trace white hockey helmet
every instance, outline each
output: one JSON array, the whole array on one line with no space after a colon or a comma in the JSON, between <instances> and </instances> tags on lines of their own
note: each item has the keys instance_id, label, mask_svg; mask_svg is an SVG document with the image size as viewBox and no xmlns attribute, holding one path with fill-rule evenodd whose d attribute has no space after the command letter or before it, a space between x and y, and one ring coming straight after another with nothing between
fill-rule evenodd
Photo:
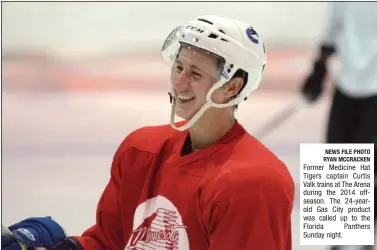
<instances>
[{"instance_id":1,"label":"white hockey helmet","mask_svg":"<svg viewBox=\"0 0 377 250\"><path fill-rule=\"evenodd\" d=\"M236 105L247 99L251 92L258 88L262 79L267 58L265 48L264 41L252 26L244 22L232 19L228 17L215 15L199 16L189 22L184 26L179 26L174 29L166 39L162 47L161 55L164 60L171 65L173 65L180 52L183 45L201 50L220 58L222 63L218 71L217 80L218 80L208 92L206 98L206 102L201 108L186 124L181 127L176 127L174 122L175 114L175 93L170 82L170 92L172 104L171 117L171 126L180 131L186 130L194 124L203 114L210 107L222 108ZM228 82L239 69L243 70L246 74L243 87L235 98L226 103L214 103L211 98L213 92Z\"/></svg>"}]
</instances>

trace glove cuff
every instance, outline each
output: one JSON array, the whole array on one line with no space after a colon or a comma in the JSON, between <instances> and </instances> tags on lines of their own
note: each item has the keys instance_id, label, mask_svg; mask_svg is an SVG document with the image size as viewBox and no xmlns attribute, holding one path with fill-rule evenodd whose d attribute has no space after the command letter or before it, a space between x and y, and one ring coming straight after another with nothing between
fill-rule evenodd
<instances>
[{"instance_id":1,"label":"glove cuff","mask_svg":"<svg viewBox=\"0 0 377 250\"><path fill-rule=\"evenodd\" d=\"M69 237L65 240L68 241L71 246L74 247L71 249L76 250L84 250L83 248L77 239L73 237Z\"/></svg>"},{"instance_id":2,"label":"glove cuff","mask_svg":"<svg viewBox=\"0 0 377 250\"><path fill-rule=\"evenodd\" d=\"M73 237L69 237L50 248L47 249L49 250L84 250L84 249L81 245L78 240Z\"/></svg>"},{"instance_id":3,"label":"glove cuff","mask_svg":"<svg viewBox=\"0 0 377 250\"><path fill-rule=\"evenodd\" d=\"M83 248L77 239L73 237L68 237L63 241L52 247L51 250L84 250Z\"/></svg>"}]
</instances>

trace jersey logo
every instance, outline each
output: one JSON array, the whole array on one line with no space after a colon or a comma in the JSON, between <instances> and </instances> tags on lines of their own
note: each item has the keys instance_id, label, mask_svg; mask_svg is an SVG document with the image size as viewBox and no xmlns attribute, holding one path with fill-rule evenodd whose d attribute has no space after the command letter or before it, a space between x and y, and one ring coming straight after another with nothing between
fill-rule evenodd
<instances>
[{"instance_id":1,"label":"jersey logo","mask_svg":"<svg viewBox=\"0 0 377 250\"><path fill-rule=\"evenodd\" d=\"M250 26L250 28L249 26L246 30L246 33L248 37L253 43L258 44L259 44L259 36L255 30Z\"/></svg>"},{"instance_id":2,"label":"jersey logo","mask_svg":"<svg viewBox=\"0 0 377 250\"><path fill-rule=\"evenodd\" d=\"M171 250L176 249L189 250L189 244L186 229L182 222L182 218L177 209L169 200L162 196L158 196L147 200L138 206L135 212L133 228L133 232L126 246L125 250L137 250L141 249L160 250L167 249Z\"/></svg>"}]
</instances>

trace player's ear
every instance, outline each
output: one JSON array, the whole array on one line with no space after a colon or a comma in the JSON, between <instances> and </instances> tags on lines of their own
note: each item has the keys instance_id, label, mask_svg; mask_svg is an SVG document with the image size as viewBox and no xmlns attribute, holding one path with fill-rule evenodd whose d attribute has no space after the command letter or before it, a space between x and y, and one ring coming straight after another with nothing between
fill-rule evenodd
<instances>
[{"instance_id":1,"label":"player's ear","mask_svg":"<svg viewBox=\"0 0 377 250\"><path fill-rule=\"evenodd\" d=\"M229 100L233 98L238 94L242 87L243 83L243 78L241 77L233 77L229 82L224 85L225 90L226 90L224 94L225 99Z\"/></svg>"}]
</instances>

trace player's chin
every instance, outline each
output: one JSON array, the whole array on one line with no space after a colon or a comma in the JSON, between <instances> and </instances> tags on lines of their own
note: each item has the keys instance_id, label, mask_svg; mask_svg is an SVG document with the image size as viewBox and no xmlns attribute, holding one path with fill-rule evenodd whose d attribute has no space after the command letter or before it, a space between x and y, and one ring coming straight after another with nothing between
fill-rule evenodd
<instances>
[{"instance_id":1,"label":"player's chin","mask_svg":"<svg viewBox=\"0 0 377 250\"><path fill-rule=\"evenodd\" d=\"M176 109L176 113L175 111L176 116L177 116L182 119L187 120L189 120L194 116L190 113L192 112L183 111L185 110Z\"/></svg>"},{"instance_id":2,"label":"player's chin","mask_svg":"<svg viewBox=\"0 0 377 250\"><path fill-rule=\"evenodd\" d=\"M199 109L195 107L187 108L189 107L183 107L179 105L177 105L175 109L175 114L182 119L186 120L190 120L196 113Z\"/></svg>"}]
</instances>

